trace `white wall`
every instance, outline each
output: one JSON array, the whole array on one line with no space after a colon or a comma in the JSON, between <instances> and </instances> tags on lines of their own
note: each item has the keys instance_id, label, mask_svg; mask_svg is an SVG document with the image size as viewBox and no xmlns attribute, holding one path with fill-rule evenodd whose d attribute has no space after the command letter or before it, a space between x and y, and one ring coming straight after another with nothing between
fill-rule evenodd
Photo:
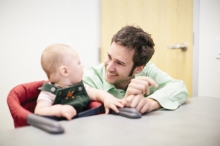
<instances>
[{"instance_id":1,"label":"white wall","mask_svg":"<svg viewBox=\"0 0 220 146\"><path fill-rule=\"evenodd\" d=\"M99 63L99 9L99 0L0 0L0 79L0 96L1 94L0 103L0 130L5 129L13 129L13 122L7 106L6 100L8 92L15 86L22 83L46 79L46 76L42 70L40 64L40 57L44 48L53 43L65 43L77 50L85 67L91 65L95 65Z\"/></svg>"},{"instance_id":2,"label":"white wall","mask_svg":"<svg viewBox=\"0 0 220 146\"><path fill-rule=\"evenodd\" d=\"M0 92L1 97L0 100L0 118L1 122L0 126L0 130L9 129L13 129L13 122L7 106L6 99L9 90L18 84L38 80L46 79L46 77L40 66L40 57L41 53L46 46L55 43L65 43L73 47L78 51L83 63L87 66L98 64L99 32L99 0L40 0L36 1L32 0L0 0L0 70ZM197 54L198 58L196 66L198 66L197 75L198 79L196 81L197 92L199 96L207 96L220 97L220 59L215 59L216 47L216 38L220 37L220 0L196 0L199 2L198 25L198 38L194 38L198 41L198 50ZM92 53L87 53L91 50Z\"/></svg>"},{"instance_id":3,"label":"white wall","mask_svg":"<svg viewBox=\"0 0 220 146\"><path fill-rule=\"evenodd\" d=\"M199 3L199 55L199 59L198 80L198 95L201 96L206 96L219 97L220 99L220 59L216 59L216 38L220 38L220 0L200 0Z\"/></svg>"}]
</instances>

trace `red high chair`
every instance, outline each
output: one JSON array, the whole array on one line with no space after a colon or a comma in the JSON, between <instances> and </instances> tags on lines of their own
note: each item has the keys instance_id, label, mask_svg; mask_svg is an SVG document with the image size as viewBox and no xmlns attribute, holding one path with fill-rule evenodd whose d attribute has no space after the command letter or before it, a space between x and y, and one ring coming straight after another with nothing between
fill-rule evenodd
<instances>
[{"instance_id":1,"label":"red high chair","mask_svg":"<svg viewBox=\"0 0 220 146\"><path fill-rule=\"evenodd\" d=\"M8 106L11 113L12 117L14 121L14 126L15 128L29 125L28 121L27 120L29 115L33 115L36 104L37 99L39 92L38 88L42 86L45 81L41 80L43 81L39 81L31 82L27 83L18 85L11 90L8 95L7 100ZM97 107L98 107L102 104L99 102L94 102L94 101L90 103L89 108L89 109Z\"/></svg>"}]
</instances>

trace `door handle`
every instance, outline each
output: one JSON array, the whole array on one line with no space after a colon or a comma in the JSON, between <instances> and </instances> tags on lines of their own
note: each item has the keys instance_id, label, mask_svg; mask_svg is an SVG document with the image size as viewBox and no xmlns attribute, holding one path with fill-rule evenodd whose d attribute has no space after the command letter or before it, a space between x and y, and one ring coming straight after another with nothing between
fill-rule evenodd
<instances>
[{"instance_id":1,"label":"door handle","mask_svg":"<svg viewBox=\"0 0 220 146\"><path fill-rule=\"evenodd\" d=\"M170 46L168 46L168 49L181 49L182 51L186 51L187 49L187 45L183 43L184 44L178 44Z\"/></svg>"}]
</instances>

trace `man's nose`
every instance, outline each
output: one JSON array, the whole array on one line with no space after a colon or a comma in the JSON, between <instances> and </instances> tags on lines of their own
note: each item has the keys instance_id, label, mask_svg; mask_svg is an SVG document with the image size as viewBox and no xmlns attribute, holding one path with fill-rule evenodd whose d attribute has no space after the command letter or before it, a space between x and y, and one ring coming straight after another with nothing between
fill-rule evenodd
<instances>
[{"instance_id":1,"label":"man's nose","mask_svg":"<svg viewBox=\"0 0 220 146\"><path fill-rule=\"evenodd\" d=\"M109 61L107 64L107 70L110 71L114 71L115 70L114 66L114 62L113 61Z\"/></svg>"}]
</instances>

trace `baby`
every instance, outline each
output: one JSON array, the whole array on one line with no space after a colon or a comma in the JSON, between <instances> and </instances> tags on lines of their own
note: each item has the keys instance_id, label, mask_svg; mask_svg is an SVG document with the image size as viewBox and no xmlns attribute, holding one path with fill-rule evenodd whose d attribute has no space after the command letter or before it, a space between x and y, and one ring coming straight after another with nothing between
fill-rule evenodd
<instances>
[{"instance_id":1,"label":"baby","mask_svg":"<svg viewBox=\"0 0 220 146\"><path fill-rule=\"evenodd\" d=\"M70 47L66 45L62 44L55 44L47 47L43 52L41 58L41 64L43 69L47 75L49 82L44 84L40 89L41 91L39 95L37 100L37 104L35 110L35 114L47 116L51 116L64 117L68 120L70 120L79 112L86 110L90 101L91 100L103 102L105 109L107 115L111 109L118 113L119 112L117 107L124 107L125 104L123 100L115 98L114 96L105 91L96 89L83 84L82 81L83 71L83 67L81 63L78 55L76 51Z\"/></svg>"}]
</instances>

